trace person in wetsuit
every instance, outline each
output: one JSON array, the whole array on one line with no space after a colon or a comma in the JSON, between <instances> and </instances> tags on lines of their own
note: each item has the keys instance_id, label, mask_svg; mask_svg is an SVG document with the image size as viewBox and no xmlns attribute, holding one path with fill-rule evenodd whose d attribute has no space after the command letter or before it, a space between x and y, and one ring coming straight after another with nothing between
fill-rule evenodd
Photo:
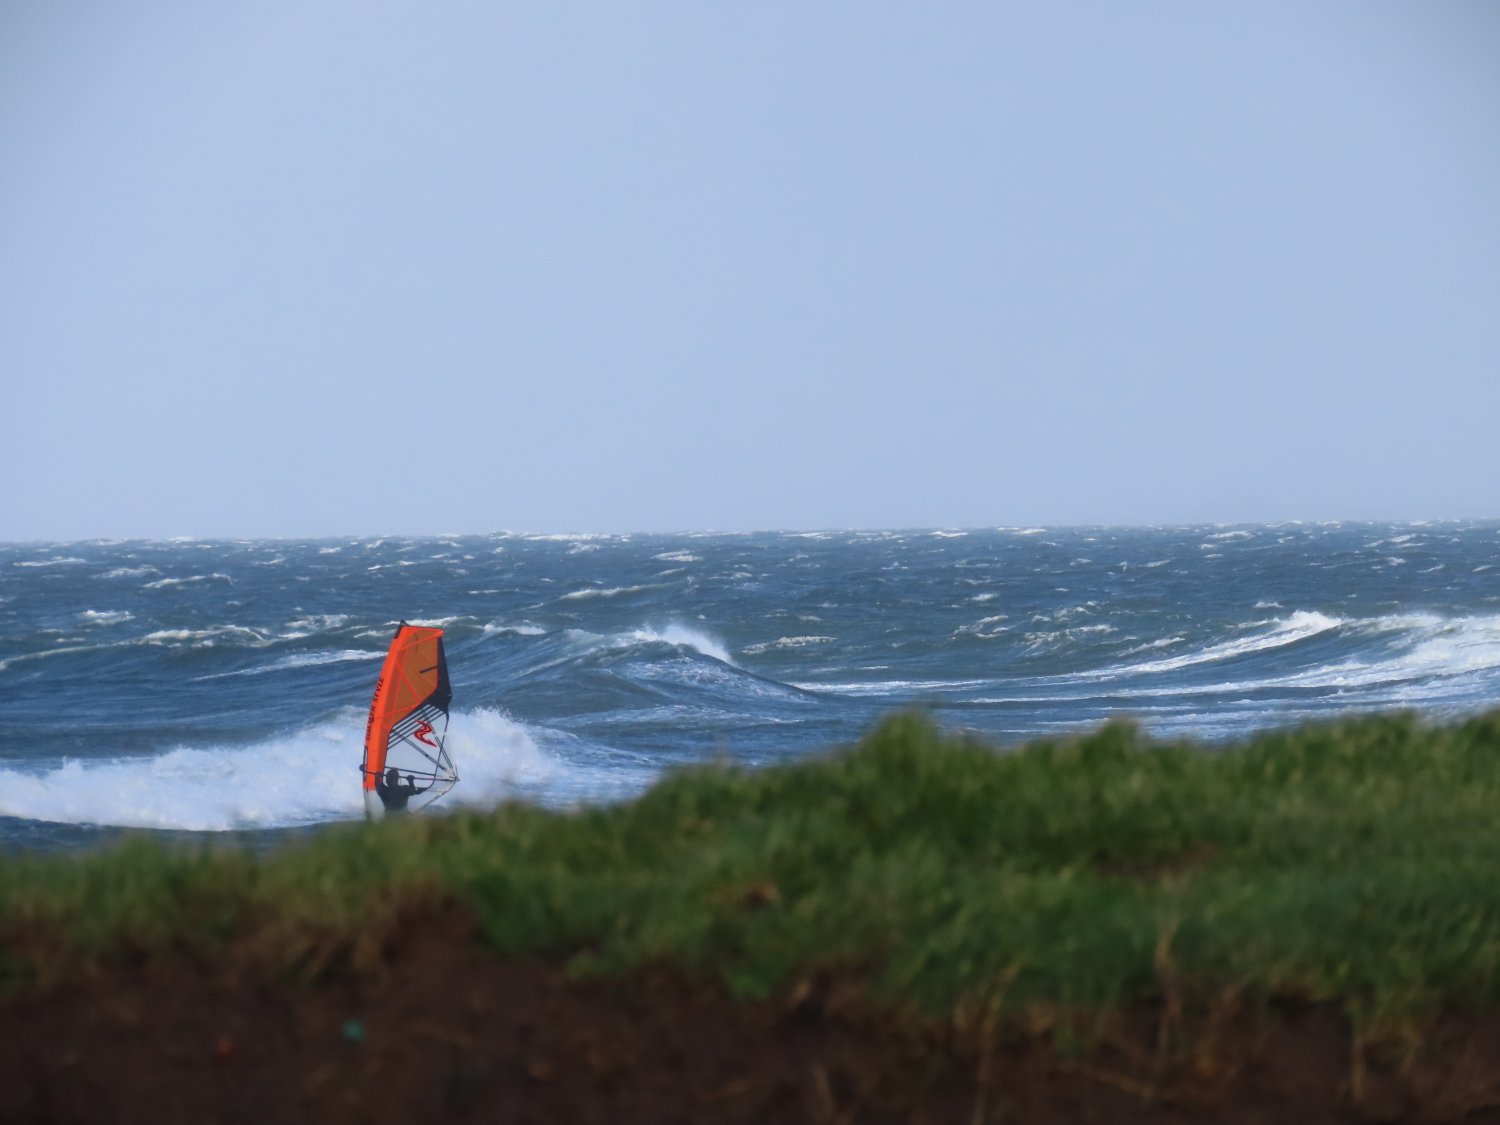
<instances>
[{"instance_id":1,"label":"person in wetsuit","mask_svg":"<svg viewBox=\"0 0 1500 1125\"><path fill-rule=\"evenodd\" d=\"M375 789L387 812L405 811L409 800L414 796L426 791L431 785L418 789L415 785L414 777L408 773L405 784L401 782L399 771L394 767L390 767L382 778L376 778Z\"/></svg>"}]
</instances>

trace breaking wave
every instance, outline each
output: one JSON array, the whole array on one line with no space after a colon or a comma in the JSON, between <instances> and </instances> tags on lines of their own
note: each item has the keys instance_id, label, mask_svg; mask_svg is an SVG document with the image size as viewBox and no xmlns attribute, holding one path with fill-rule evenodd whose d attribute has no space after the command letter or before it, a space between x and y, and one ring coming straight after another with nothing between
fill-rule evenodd
<instances>
[{"instance_id":1,"label":"breaking wave","mask_svg":"<svg viewBox=\"0 0 1500 1125\"><path fill-rule=\"evenodd\" d=\"M1295 644L1320 634L1335 630L1348 623L1346 619L1334 617L1315 611L1297 611L1287 618L1271 622L1265 631L1249 636L1211 645L1171 657L1125 665L1106 670L1105 674L1138 675L1173 671L1196 665L1218 662Z\"/></svg>"},{"instance_id":2,"label":"breaking wave","mask_svg":"<svg viewBox=\"0 0 1500 1125\"><path fill-rule=\"evenodd\" d=\"M176 746L146 757L70 759L39 769L0 769L0 815L60 823L201 831L271 828L362 818L363 808L358 772L362 754L364 714L350 709L335 719L248 746ZM454 713L446 742L463 779L442 804L489 806L519 793L544 797L550 784L565 780L570 767L538 746L531 729L494 710Z\"/></svg>"}]
</instances>

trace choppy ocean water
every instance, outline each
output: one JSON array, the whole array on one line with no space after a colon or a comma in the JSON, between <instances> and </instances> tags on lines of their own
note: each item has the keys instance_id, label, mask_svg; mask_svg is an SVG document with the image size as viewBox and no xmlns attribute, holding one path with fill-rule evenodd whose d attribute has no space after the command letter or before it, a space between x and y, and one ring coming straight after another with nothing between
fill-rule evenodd
<instances>
[{"instance_id":1,"label":"choppy ocean water","mask_svg":"<svg viewBox=\"0 0 1500 1125\"><path fill-rule=\"evenodd\" d=\"M1412 708L1439 720L1487 710L1500 700L1500 524L1486 522L762 534L539 536L508 534L430 538L0 544L0 849L72 849L132 828L174 833L240 833L265 842L362 816L357 769L370 690L397 621L443 625L455 697L449 743L463 781L443 803L487 805L513 796L556 805L621 800L676 765L718 758L759 766L849 743L891 710L922 704L949 728L978 731L1000 743L1095 726L1111 715L1132 714L1152 733L1218 742L1260 729L1353 712Z\"/></svg>"}]
</instances>

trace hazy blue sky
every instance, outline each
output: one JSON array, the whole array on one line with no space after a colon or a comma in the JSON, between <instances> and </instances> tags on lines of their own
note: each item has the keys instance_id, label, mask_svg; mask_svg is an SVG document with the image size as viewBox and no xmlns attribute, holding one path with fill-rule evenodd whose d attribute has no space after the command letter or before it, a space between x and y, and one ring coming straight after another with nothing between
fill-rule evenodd
<instances>
[{"instance_id":1,"label":"hazy blue sky","mask_svg":"<svg viewBox=\"0 0 1500 1125\"><path fill-rule=\"evenodd\" d=\"M796 528L1500 516L1500 4L1488 2L1002 3L564 3L6 2L0 6L0 539L132 536Z\"/></svg>"}]
</instances>

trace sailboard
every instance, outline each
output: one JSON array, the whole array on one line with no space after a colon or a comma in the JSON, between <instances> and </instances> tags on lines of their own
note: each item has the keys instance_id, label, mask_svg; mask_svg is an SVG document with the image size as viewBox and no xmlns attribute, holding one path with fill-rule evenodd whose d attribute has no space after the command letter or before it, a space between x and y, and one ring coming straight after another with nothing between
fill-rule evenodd
<instances>
[{"instance_id":1,"label":"sailboard","mask_svg":"<svg viewBox=\"0 0 1500 1125\"><path fill-rule=\"evenodd\" d=\"M448 792L460 780L445 745L452 694L440 628L413 626L403 622L398 628L385 657L371 703L361 770L364 804L368 819L379 820L389 811L414 811L428 806ZM389 771L396 770L394 787Z\"/></svg>"}]
</instances>

